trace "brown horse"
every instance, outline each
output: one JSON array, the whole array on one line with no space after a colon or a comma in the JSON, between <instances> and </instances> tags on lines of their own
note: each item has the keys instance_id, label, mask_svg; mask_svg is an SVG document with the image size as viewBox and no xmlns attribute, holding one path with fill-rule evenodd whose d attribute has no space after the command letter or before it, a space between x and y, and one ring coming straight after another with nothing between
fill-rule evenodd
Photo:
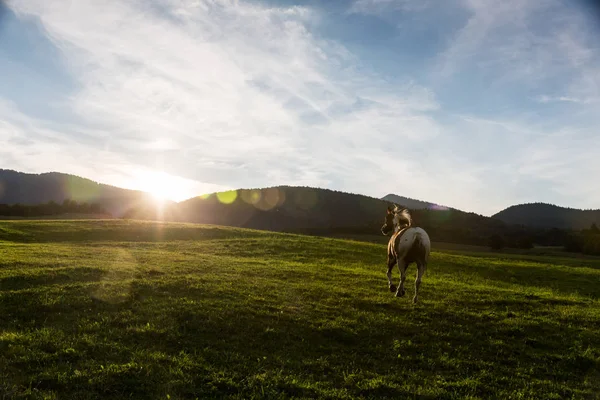
<instances>
[{"instance_id":1,"label":"brown horse","mask_svg":"<svg viewBox=\"0 0 600 400\"><path fill-rule=\"evenodd\" d=\"M402 297L405 293L404 285L406 277L406 271L409 264L415 262L417 266L417 274L415 282L415 293L413 299L413 303L418 302L418 292L422 277L425 272L430 252L431 244L428 234L421 227L412 227L412 218L408 210L390 206L387 210L385 222L381 229L384 235L392 234L388 244L388 253L387 258L388 268L387 273L389 288L391 292L395 292L395 297ZM397 289L392 282L392 272L393 268L397 263L400 273L400 283Z\"/></svg>"}]
</instances>

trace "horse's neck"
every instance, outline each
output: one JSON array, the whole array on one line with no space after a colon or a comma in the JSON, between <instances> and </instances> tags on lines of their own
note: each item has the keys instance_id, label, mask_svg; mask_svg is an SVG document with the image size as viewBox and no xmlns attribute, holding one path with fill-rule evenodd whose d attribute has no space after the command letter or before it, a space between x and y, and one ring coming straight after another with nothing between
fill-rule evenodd
<instances>
[{"instance_id":1,"label":"horse's neck","mask_svg":"<svg viewBox=\"0 0 600 400\"><path fill-rule=\"evenodd\" d=\"M401 226L396 226L395 229L395 233L399 234L400 233L404 231L410 227L409 225L403 225Z\"/></svg>"},{"instance_id":2,"label":"horse's neck","mask_svg":"<svg viewBox=\"0 0 600 400\"><path fill-rule=\"evenodd\" d=\"M397 239L403 235L403 233L411 226L398 226L400 227L396 227L394 233L391 235L390 242L395 242L396 240Z\"/></svg>"}]
</instances>

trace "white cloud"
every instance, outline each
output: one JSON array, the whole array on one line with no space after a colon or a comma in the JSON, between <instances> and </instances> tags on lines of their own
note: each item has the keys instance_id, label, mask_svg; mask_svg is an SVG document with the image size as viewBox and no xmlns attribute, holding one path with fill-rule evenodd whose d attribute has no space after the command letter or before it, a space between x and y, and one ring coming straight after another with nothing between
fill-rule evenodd
<instances>
[{"instance_id":1,"label":"white cloud","mask_svg":"<svg viewBox=\"0 0 600 400\"><path fill-rule=\"evenodd\" d=\"M376 62L362 61L340 43L320 37L313 28L326 18L315 9L304 7L278 7L224 0L165 0L160 3L140 0L76 1L16 0L8 3L19 15L39 18L52 42L60 49L76 87L65 106L79 118L68 123L35 118L0 102L0 138L9 144L0 151L0 156L15 168L37 172L59 169L109 183L138 188L159 170L199 195L207 188L254 187L281 184L318 186L382 196L391 192L489 215L519 199L520 188L537 177L556 186L557 193L576 206L600 198L581 178L572 179L573 171L598 170L588 145L572 145L579 135L561 137L559 133L568 131L564 122L551 129L553 143L541 139L553 121L529 120L520 115L512 119L489 119L448 115L433 89L414 82L383 78L366 66ZM476 0L465 3L470 19L452 38L435 65L438 75L446 79L475 65L493 76L496 82L514 82L545 89L531 92L541 106L567 102L589 106L598 96L597 52L586 39L586 33L573 28L574 15L550 13L561 31L548 36L531 26L532 15L559 8L554 0L496 2ZM352 7L352 13L380 14L386 10L406 11L423 10L417 1L358 0ZM554 91L541 84L568 71L569 82ZM586 199L578 201L576 195L585 193Z\"/></svg>"},{"instance_id":2,"label":"white cloud","mask_svg":"<svg viewBox=\"0 0 600 400\"><path fill-rule=\"evenodd\" d=\"M594 176L600 175L600 166L595 152L600 144L600 138L595 134L593 126L582 131L574 128L557 126L553 128L521 121L486 120L481 118L463 117L470 126L469 132L479 132L480 138L473 136L473 149L463 154L467 158L475 158L477 153L491 161L486 164L478 160L466 161L477 175L476 182L488 182L483 186L479 186L479 200L490 202L498 210L516 203L543 201L564 206L584 208L596 208L600 197L600 187L591 183ZM503 137L500 142L493 140L494 137ZM477 140L489 143L488 148Z\"/></svg>"},{"instance_id":3,"label":"white cloud","mask_svg":"<svg viewBox=\"0 0 600 400\"><path fill-rule=\"evenodd\" d=\"M95 143L130 164L165 171L182 177L232 186L248 186L281 183L331 183L330 176L356 166L357 150L365 142L377 149L377 141L393 138L405 145L429 138L438 132L435 122L422 113L437 108L434 94L410 82L397 84L379 80L375 75L354 71L357 60L340 44L315 37L306 26L319 18L315 10L300 7L278 8L224 1L167 1L159 8L142 1L75 2L15 1L10 4L18 13L38 16L54 42L62 51L81 89L73 95L70 106L85 120L86 128L105 133ZM62 134L72 142L79 143L80 137L76 128ZM369 104L357 108L358 99Z\"/></svg>"},{"instance_id":4,"label":"white cloud","mask_svg":"<svg viewBox=\"0 0 600 400\"><path fill-rule=\"evenodd\" d=\"M85 143L74 134L93 136L97 133L90 130L77 131L71 126L33 119L22 113L13 105L0 99L0 141L4 144L0 150L0 158L5 164L0 167L31 173L55 172L67 172L113 185L151 192L163 192L168 197L178 201L201 194L230 189L226 186L200 182L195 180L181 178L143 167L131 165L126 156L117 153L95 148ZM162 180L163 187L158 188L154 185ZM60 135L66 131L70 131L72 135Z\"/></svg>"},{"instance_id":5,"label":"white cloud","mask_svg":"<svg viewBox=\"0 0 600 400\"><path fill-rule=\"evenodd\" d=\"M535 99L541 103L563 102L581 104L589 104L598 101L598 99L588 98L581 98L565 96L556 96L540 95Z\"/></svg>"}]
</instances>

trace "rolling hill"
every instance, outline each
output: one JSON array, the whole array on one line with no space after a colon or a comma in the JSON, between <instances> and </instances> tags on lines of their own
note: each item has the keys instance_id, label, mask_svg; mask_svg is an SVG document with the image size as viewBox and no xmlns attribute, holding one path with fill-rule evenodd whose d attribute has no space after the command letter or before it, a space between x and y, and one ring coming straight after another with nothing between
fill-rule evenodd
<instances>
[{"instance_id":1,"label":"rolling hill","mask_svg":"<svg viewBox=\"0 0 600 400\"><path fill-rule=\"evenodd\" d=\"M433 203L427 202L393 194L388 194L382 198L382 200L402 205L410 209L440 209L449 208Z\"/></svg>"},{"instance_id":2,"label":"rolling hill","mask_svg":"<svg viewBox=\"0 0 600 400\"><path fill-rule=\"evenodd\" d=\"M378 236L385 242L385 238L380 232L389 202L377 198L325 189L317 189L308 187L278 186L262 189L246 189L212 194L187 200L161 209L155 207L135 208L126 213L126 218L135 219L158 219L181 222L190 222L275 231L280 232L303 233L322 235L363 235ZM528 233L520 227L514 228L499 220L453 209L428 209L412 209L414 224L426 228L433 240L469 244L487 245L489 237L494 234L501 234L507 237L508 243L512 243Z\"/></svg>"},{"instance_id":3,"label":"rolling hill","mask_svg":"<svg viewBox=\"0 0 600 400\"><path fill-rule=\"evenodd\" d=\"M61 173L27 174L9 170L0 170L0 205L5 203L38 204L51 201L60 203L67 199L101 205L115 217L119 218L191 222L285 232L334 236L343 235L370 235L373 240L386 239L379 233L389 201L411 208L415 224L426 229L434 241L481 245L487 245L491 236L500 234L508 247L529 247L533 244L564 246L568 229L588 228L594 220L595 211L575 210L546 205L525 205L512 207L490 218L484 216L392 194L387 195L383 199L332 190L307 187L281 186L256 189L243 189L205 195L177 203L170 202L158 207L149 194L98 183L88 179Z\"/></svg>"},{"instance_id":4,"label":"rolling hill","mask_svg":"<svg viewBox=\"0 0 600 400\"><path fill-rule=\"evenodd\" d=\"M368 230L377 232L382 223L388 203L376 198L324 189L306 187L278 186L259 189L244 189L226 192L215 193L186 200L159 210L153 206L132 209L126 216L132 218L156 219L159 218L173 221L212 224L276 231L301 232L327 230Z\"/></svg>"},{"instance_id":5,"label":"rolling hill","mask_svg":"<svg viewBox=\"0 0 600 400\"><path fill-rule=\"evenodd\" d=\"M38 174L33 174L4 169L0 169L0 204L13 204L34 205L51 202L60 203L68 199L81 203L97 204L102 207L116 217L122 216L124 212L132 207L139 207L152 202L151 196L144 192L125 189L100 183L84 178L68 174L53 172Z\"/></svg>"},{"instance_id":6,"label":"rolling hill","mask_svg":"<svg viewBox=\"0 0 600 400\"><path fill-rule=\"evenodd\" d=\"M584 210L562 207L545 203L531 203L512 206L492 216L492 217L510 224L516 224L533 227L544 228L556 228L570 230L577 230L588 229L593 223L600 227L600 209L594 210Z\"/></svg>"}]
</instances>

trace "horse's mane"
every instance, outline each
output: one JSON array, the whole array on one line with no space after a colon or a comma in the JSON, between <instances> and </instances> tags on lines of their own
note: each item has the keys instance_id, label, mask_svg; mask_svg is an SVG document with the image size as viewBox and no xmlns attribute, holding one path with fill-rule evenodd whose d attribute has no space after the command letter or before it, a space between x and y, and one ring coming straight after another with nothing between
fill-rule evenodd
<instances>
[{"instance_id":1,"label":"horse's mane","mask_svg":"<svg viewBox=\"0 0 600 400\"><path fill-rule=\"evenodd\" d=\"M400 209L397 205L393 211L407 222L403 226L408 227L412 226L412 218L408 209L404 208Z\"/></svg>"}]
</instances>

